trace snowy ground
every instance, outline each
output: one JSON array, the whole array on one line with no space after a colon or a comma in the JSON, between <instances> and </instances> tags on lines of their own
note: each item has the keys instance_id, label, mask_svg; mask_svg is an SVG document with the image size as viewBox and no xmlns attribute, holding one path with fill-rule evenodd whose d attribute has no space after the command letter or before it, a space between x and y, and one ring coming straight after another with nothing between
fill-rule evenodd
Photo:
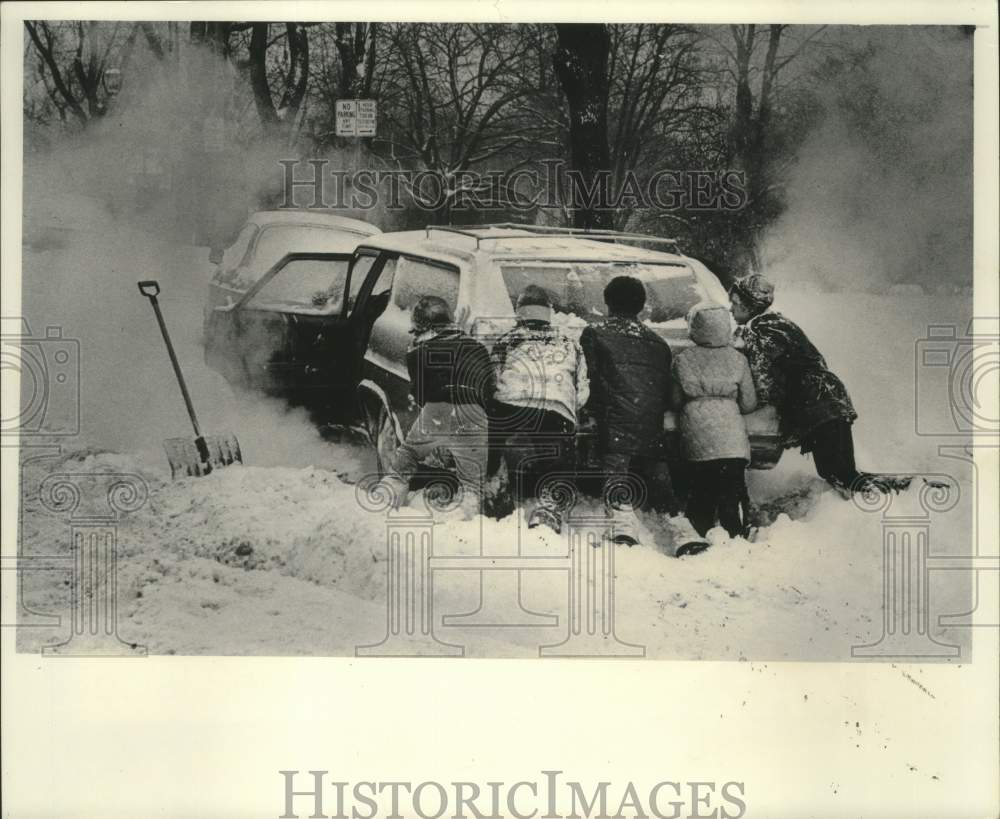
<instances>
[{"instance_id":1,"label":"snowy ground","mask_svg":"<svg viewBox=\"0 0 1000 819\"><path fill-rule=\"evenodd\" d=\"M48 434L26 437L22 446L22 554L68 554L71 536L66 516L49 511L38 498L39 485L48 474L135 473L148 486L148 501L119 520L118 632L156 654L353 654L357 645L378 643L386 632L386 515L359 506L353 481L372 469L370 454L358 445L324 443L301 414L257 398L235 397L222 379L202 365L199 338L208 267L202 251L158 244L147 231L83 219L87 203L64 203L65 212L47 212L44 223L73 227L65 232L25 231L23 312L36 339L52 324L80 343L81 433L60 438L74 414L73 400L51 405L43 423ZM698 557L672 559L658 522L649 519L643 545L615 551L616 634L624 642L643 645L649 657L678 659L847 660L854 644L875 642L882 632L882 514L863 511L824 488L813 476L810 461L790 451L774 471L750 474L751 496L776 517L753 544L714 533L714 547ZM963 462L939 457L937 447L948 440L914 433L915 379L915 345L930 324L957 323L962 333L972 309L969 296L814 294L800 290L779 291L779 309L800 322L847 383L861 415L855 427L859 466L880 471L946 473L962 491L956 507L931 518L930 549L935 555L972 552L972 474ZM190 431L148 303L136 291L136 279L159 278L163 307L206 432L234 431L243 445L246 465L171 483L160 441ZM556 625L473 628L438 623L435 634L444 642L464 645L469 656L537 656L539 645L559 643L567 634L568 574L561 571L524 571L520 597L524 610L557 616ZM510 550L518 540L518 519L464 521L444 512L434 524L434 552L441 555ZM480 599L480 574L469 570L435 573L434 618L474 611ZM21 599L33 611L66 615L70 601L68 571L27 573ZM971 609L971 580L965 572L932 572L930 618ZM523 533L522 553L549 556L567 552L565 540L545 529ZM19 647L26 652L67 638L69 620L60 627L20 628ZM919 403L939 426L950 424L945 388ZM889 514L922 514L916 489L895 498ZM506 587L513 574L488 570L481 575L494 593ZM945 642L968 646L967 630L931 628ZM103 503L97 480L86 479L83 505Z\"/></svg>"}]
</instances>

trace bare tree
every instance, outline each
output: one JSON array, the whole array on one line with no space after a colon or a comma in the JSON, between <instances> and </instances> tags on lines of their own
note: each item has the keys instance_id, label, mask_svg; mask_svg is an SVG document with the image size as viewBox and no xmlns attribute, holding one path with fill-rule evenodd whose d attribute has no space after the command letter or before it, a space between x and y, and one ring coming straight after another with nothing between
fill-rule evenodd
<instances>
[{"instance_id":1,"label":"bare tree","mask_svg":"<svg viewBox=\"0 0 1000 819\"><path fill-rule=\"evenodd\" d=\"M94 21L25 21L25 28L38 60L38 71L47 93L63 121L68 113L81 125L85 126L93 119L106 115L110 93L105 84L105 75L112 62L121 60L123 53L130 50L138 32L137 24L104 24Z\"/></svg>"},{"instance_id":2,"label":"bare tree","mask_svg":"<svg viewBox=\"0 0 1000 819\"><path fill-rule=\"evenodd\" d=\"M305 97L309 76L309 39L306 25L288 22L284 24L282 33L271 40L270 33L272 23L252 23L248 60L250 81L255 105L265 135L278 135L289 136L294 128L300 108ZM269 55L273 46L281 55L274 64ZM273 84L278 84L281 91L275 101Z\"/></svg>"},{"instance_id":3,"label":"bare tree","mask_svg":"<svg viewBox=\"0 0 1000 819\"><path fill-rule=\"evenodd\" d=\"M379 23L335 23L335 44L340 60L338 90L341 98L366 98L370 96L374 74Z\"/></svg>"},{"instance_id":4,"label":"bare tree","mask_svg":"<svg viewBox=\"0 0 1000 819\"><path fill-rule=\"evenodd\" d=\"M691 26L627 24L610 26L611 44L609 58L609 130L611 165L615 185L621 186L627 173L642 177L678 159L678 147L688 142L702 142L721 125L718 107L705 103L704 88L707 79L700 53L703 36ZM634 214L632 209L619 209L614 215L616 227L625 228Z\"/></svg>"},{"instance_id":5,"label":"bare tree","mask_svg":"<svg viewBox=\"0 0 1000 819\"><path fill-rule=\"evenodd\" d=\"M447 219L452 205L469 191L466 172L500 157L509 157L530 142L538 127L519 105L532 93L532 86L524 79L521 43L525 32L520 27L478 24L392 24L385 26L385 64L375 80L377 94L382 105L384 128L373 144L380 156L403 167L431 172L440 182L440 197L434 192L435 218ZM431 200L417 189L410 192L428 206Z\"/></svg>"},{"instance_id":6,"label":"bare tree","mask_svg":"<svg viewBox=\"0 0 1000 819\"><path fill-rule=\"evenodd\" d=\"M760 27L754 24L728 26L727 35L720 32L712 38L726 58L724 76L730 80L732 91L732 116L728 139L731 161L747 175L747 195L743 234L745 265L755 268L759 266L757 243L765 227L780 211L780 152L776 144L777 126L773 116L783 73L789 65L811 51L811 47L819 43L825 27L793 27L776 24Z\"/></svg>"}]
</instances>

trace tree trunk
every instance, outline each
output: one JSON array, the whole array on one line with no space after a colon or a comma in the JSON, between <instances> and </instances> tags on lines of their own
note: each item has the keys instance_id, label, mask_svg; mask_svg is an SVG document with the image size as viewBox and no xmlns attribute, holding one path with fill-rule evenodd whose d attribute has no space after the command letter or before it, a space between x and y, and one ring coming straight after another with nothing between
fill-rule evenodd
<instances>
[{"instance_id":1,"label":"tree trunk","mask_svg":"<svg viewBox=\"0 0 1000 819\"><path fill-rule=\"evenodd\" d=\"M610 40L608 29L604 24L556 24L558 42L553 59L554 68L568 103L570 118L570 157L572 170L578 172L587 188L598 191L610 175L611 163L607 132L607 116L609 89L608 67ZM574 227L591 229L612 227L612 212L600 206L599 201L572 208Z\"/></svg>"},{"instance_id":2,"label":"tree trunk","mask_svg":"<svg viewBox=\"0 0 1000 819\"><path fill-rule=\"evenodd\" d=\"M309 72L309 46L306 28L294 23L285 23L289 55L289 67L286 75L279 105L275 105L267 75L267 55L269 32L269 23L252 23L249 51L249 71L254 103L266 137L287 136L292 133L307 87Z\"/></svg>"}]
</instances>

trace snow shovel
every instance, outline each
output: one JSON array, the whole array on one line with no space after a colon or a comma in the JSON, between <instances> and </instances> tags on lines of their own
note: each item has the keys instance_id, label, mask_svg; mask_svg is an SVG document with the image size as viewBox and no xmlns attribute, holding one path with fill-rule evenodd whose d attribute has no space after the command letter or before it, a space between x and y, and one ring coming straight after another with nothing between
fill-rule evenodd
<instances>
[{"instance_id":1,"label":"snow shovel","mask_svg":"<svg viewBox=\"0 0 1000 819\"><path fill-rule=\"evenodd\" d=\"M161 290L157 281L139 281L138 285L140 292L150 300L161 332L196 436L193 440L186 438L167 439L163 442L170 466L172 479L182 476L204 476L219 468L242 462L240 446L235 436L231 434L206 436L202 435L195 411L161 312L157 298Z\"/></svg>"}]
</instances>

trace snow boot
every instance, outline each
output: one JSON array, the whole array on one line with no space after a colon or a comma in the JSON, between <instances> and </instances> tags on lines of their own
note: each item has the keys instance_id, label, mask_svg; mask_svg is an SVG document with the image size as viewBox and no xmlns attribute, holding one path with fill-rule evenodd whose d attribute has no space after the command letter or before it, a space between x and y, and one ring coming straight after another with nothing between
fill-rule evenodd
<instances>
[{"instance_id":1,"label":"snow boot","mask_svg":"<svg viewBox=\"0 0 1000 819\"><path fill-rule=\"evenodd\" d=\"M699 554L707 550L710 546L709 542L705 540L693 540L682 543L675 547L674 557L680 557L691 556Z\"/></svg>"},{"instance_id":2,"label":"snow boot","mask_svg":"<svg viewBox=\"0 0 1000 819\"><path fill-rule=\"evenodd\" d=\"M545 525L552 529L557 534L561 533L562 522L561 517L557 511L545 506L538 506L531 513L528 520L528 528L536 528L541 525Z\"/></svg>"},{"instance_id":3,"label":"snow boot","mask_svg":"<svg viewBox=\"0 0 1000 819\"><path fill-rule=\"evenodd\" d=\"M632 509L615 509L611 511L612 525L612 542L621 545L634 546L639 544L638 529L635 513Z\"/></svg>"},{"instance_id":4,"label":"snow boot","mask_svg":"<svg viewBox=\"0 0 1000 819\"><path fill-rule=\"evenodd\" d=\"M708 540L697 532L686 516L678 515L667 519L672 544L674 557L679 557L698 554L709 548L710 544Z\"/></svg>"}]
</instances>

